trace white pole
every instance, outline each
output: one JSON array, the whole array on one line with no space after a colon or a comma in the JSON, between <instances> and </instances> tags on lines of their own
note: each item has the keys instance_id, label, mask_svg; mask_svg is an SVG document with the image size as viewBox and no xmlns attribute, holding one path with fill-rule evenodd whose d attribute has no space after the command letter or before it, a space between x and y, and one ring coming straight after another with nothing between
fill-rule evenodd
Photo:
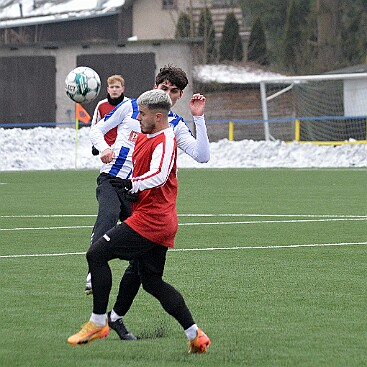
<instances>
[{"instance_id":1,"label":"white pole","mask_svg":"<svg viewBox=\"0 0 367 367\"><path fill-rule=\"evenodd\" d=\"M264 128L265 140L268 141L270 140L270 135L268 119L267 103L266 99L266 95L265 82L261 81L260 84L261 101L263 118L264 122Z\"/></svg>"}]
</instances>

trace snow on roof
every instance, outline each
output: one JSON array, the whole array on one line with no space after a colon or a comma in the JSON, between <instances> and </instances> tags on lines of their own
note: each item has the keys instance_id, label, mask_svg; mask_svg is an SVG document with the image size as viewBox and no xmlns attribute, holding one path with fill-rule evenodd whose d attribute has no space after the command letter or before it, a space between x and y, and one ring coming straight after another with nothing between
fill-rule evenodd
<instances>
[{"instance_id":1,"label":"snow on roof","mask_svg":"<svg viewBox=\"0 0 367 367\"><path fill-rule=\"evenodd\" d=\"M367 64L357 64L359 65L355 65L347 67L340 69L327 72L326 74L340 74L359 73L367 73Z\"/></svg>"},{"instance_id":2,"label":"snow on roof","mask_svg":"<svg viewBox=\"0 0 367 367\"><path fill-rule=\"evenodd\" d=\"M198 65L194 67L193 75L196 80L203 83L217 82L218 83L224 83L245 84L258 83L262 80L266 80L283 78L285 76L280 74L255 68L250 66L243 66L225 65Z\"/></svg>"},{"instance_id":3,"label":"snow on roof","mask_svg":"<svg viewBox=\"0 0 367 367\"><path fill-rule=\"evenodd\" d=\"M115 13L117 9L125 4L125 0L66 0L62 1L58 0L10 0L0 0L0 19L1 23L0 28L6 28L34 24L47 23L60 20L67 20L70 18L87 18Z\"/></svg>"}]
</instances>

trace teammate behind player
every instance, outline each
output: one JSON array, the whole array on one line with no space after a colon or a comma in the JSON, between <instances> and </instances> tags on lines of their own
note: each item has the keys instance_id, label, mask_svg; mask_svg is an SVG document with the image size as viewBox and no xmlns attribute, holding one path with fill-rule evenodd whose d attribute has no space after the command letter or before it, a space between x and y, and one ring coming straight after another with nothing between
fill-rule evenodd
<instances>
[{"instance_id":1,"label":"teammate behind player","mask_svg":"<svg viewBox=\"0 0 367 367\"><path fill-rule=\"evenodd\" d=\"M114 75L108 76L107 81L107 97L99 102L96 107L93 116L91 123L91 126L95 125L99 121L104 118L104 116L110 112L120 103L125 99L124 93L125 87L125 83L124 78L120 75ZM105 140L109 145L113 145L116 139L117 133L117 126L109 131L105 135ZM93 145L92 150L92 154L98 156L99 152Z\"/></svg>"}]
</instances>

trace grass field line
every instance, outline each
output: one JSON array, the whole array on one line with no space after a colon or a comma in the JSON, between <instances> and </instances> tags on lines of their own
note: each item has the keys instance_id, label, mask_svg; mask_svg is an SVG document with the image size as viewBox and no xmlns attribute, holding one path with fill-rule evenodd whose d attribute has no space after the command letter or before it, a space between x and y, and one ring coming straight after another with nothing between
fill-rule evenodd
<instances>
[{"instance_id":1,"label":"grass field line","mask_svg":"<svg viewBox=\"0 0 367 367\"><path fill-rule=\"evenodd\" d=\"M281 249L292 248L315 247L327 247L340 246L363 245L367 245L367 242L343 242L341 243L331 243L309 244L301 244L279 245L248 246L217 247L193 248L179 248L169 249L169 253L174 252L211 251L249 250L264 249ZM67 252L63 253L56 253L34 254L24 254L4 255L0 255L0 259L13 258L40 257L53 257L62 256L81 255L85 255L87 252Z\"/></svg>"},{"instance_id":2,"label":"grass field line","mask_svg":"<svg viewBox=\"0 0 367 367\"><path fill-rule=\"evenodd\" d=\"M209 214L196 214L178 214L179 217L294 217L317 218L366 218L367 215L340 215L318 214L260 214L242 213L222 214L218 214L213 213ZM84 217L96 217L96 214L46 214L44 215L0 215L0 218L51 218Z\"/></svg>"},{"instance_id":3,"label":"grass field line","mask_svg":"<svg viewBox=\"0 0 367 367\"><path fill-rule=\"evenodd\" d=\"M339 218L317 219L305 219L283 220L263 220L261 221L257 220L251 221L244 221L222 222L212 222L190 223L180 223L179 226L183 226L206 225L222 225L245 224L255 224L278 223L294 223L317 222L324 222L347 221L366 221L367 217L359 217L357 218Z\"/></svg>"},{"instance_id":4,"label":"grass field line","mask_svg":"<svg viewBox=\"0 0 367 367\"><path fill-rule=\"evenodd\" d=\"M313 219L273 220L265 220L243 221L214 222L199 222L179 223L179 226L187 226L210 225L233 225L250 224L289 223L294 223L317 222L325 222L348 221L366 221L367 217L344 217L342 218L331 218ZM0 228L0 231L12 231L35 230L48 230L71 229L76 229L91 228L94 226L88 225L84 225L82 226L63 226L41 227L24 227L4 228Z\"/></svg>"},{"instance_id":5,"label":"grass field line","mask_svg":"<svg viewBox=\"0 0 367 367\"><path fill-rule=\"evenodd\" d=\"M86 225L82 226L62 226L42 227L26 227L6 228L0 228L0 231L13 231L32 230L48 230L67 229L78 229L89 228L93 228L93 226L91 225Z\"/></svg>"}]
</instances>

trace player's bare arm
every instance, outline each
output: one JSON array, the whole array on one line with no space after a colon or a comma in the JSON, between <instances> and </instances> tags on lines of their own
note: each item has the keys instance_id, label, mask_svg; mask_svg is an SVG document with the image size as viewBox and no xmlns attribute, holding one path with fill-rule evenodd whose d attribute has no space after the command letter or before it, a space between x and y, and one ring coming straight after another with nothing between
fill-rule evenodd
<instances>
[{"instance_id":1,"label":"player's bare arm","mask_svg":"<svg viewBox=\"0 0 367 367\"><path fill-rule=\"evenodd\" d=\"M204 114L205 104L206 97L199 93L197 93L193 95L190 100L190 108L192 116L201 116Z\"/></svg>"}]
</instances>

